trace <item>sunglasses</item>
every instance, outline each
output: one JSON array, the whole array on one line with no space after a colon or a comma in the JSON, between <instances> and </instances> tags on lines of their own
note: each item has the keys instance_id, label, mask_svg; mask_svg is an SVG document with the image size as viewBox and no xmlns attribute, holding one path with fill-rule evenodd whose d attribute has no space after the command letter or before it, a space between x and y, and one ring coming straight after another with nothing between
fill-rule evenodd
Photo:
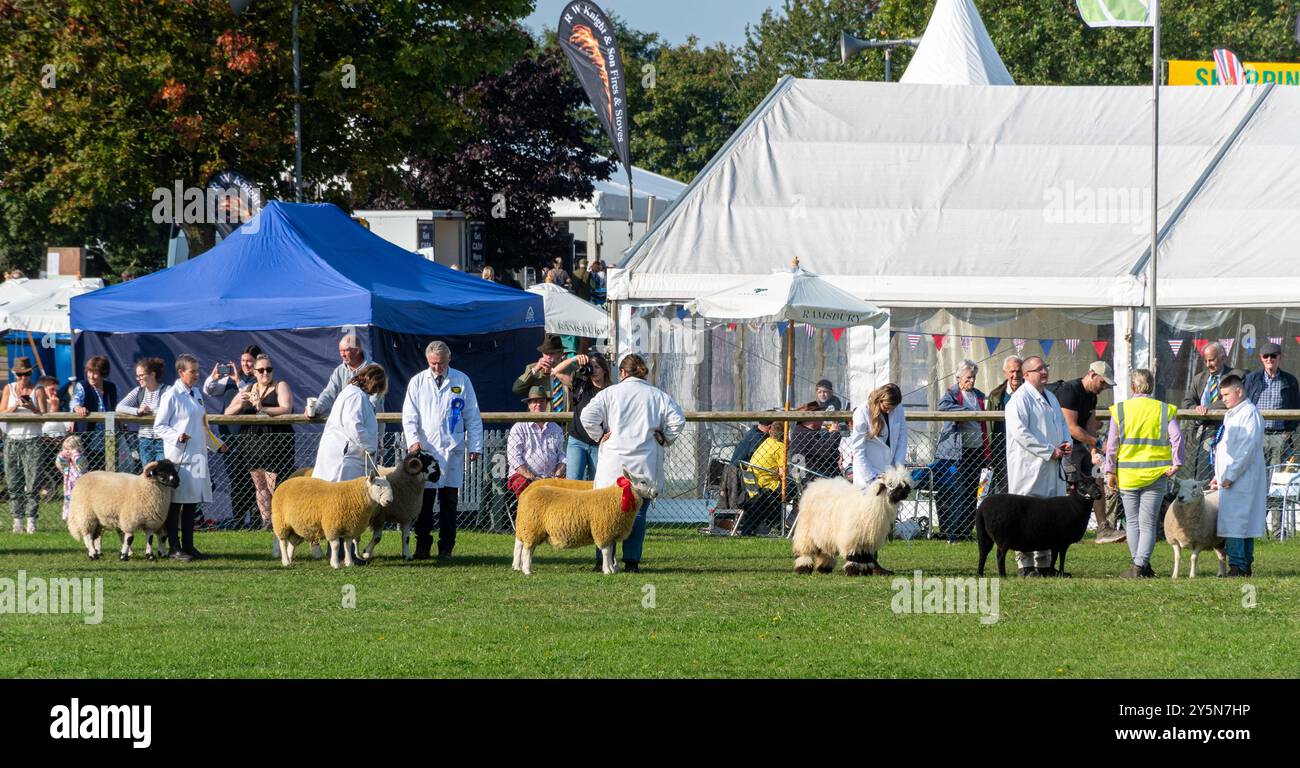
<instances>
[{"instance_id":1,"label":"sunglasses","mask_svg":"<svg viewBox=\"0 0 1300 768\"><path fill-rule=\"evenodd\" d=\"M274 367L267 367L261 368L254 369L256 373L260 373L269 374L274 371Z\"/></svg>"},{"instance_id":2,"label":"sunglasses","mask_svg":"<svg viewBox=\"0 0 1300 768\"><path fill-rule=\"evenodd\" d=\"M14 374L15 376L28 377L32 375L32 371L15 371Z\"/></svg>"},{"instance_id":3,"label":"sunglasses","mask_svg":"<svg viewBox=\"0 0 1300 768\"><path fill-rule=\"evenodd\" d=\"M1265 354L1260 356L1264 359L1276 359L1278 356L1278 354Z\"/></svg>"}]
</instances>

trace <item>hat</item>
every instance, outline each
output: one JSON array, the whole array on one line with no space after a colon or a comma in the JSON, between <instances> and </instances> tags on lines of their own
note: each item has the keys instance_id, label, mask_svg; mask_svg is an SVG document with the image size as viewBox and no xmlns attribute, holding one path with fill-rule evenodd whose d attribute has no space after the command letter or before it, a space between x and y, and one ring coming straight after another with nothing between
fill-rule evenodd
<instances>
[{"instance_id":1,"label":"hat","mask_svg":"<svg viewBox=\"0 0 1300 768\"><path fill-rule=\"evenodd\" d=\"M23 356L15 358L14 364L11 370L15 374L31 373L33 371L31 359L30 357Z\"/></svg>"},{"instance_id":2,"label":"hat","mask_svg":"<svg viewBox=\"0 0 1300 768\"><path fill-rule=\"evenodd\" d=\"M1110 386L1115 386L1114 374L1111 365L1103 361L1098 360L1089 365L1089 371L1098 375Z\"/></svg>"},{"instance_id":3,"label":"hat","mask_svg":"<svg viewBox=\"0 0 1300 768\"><path fill-rule=\"evenodd\" d=\"M540 399L549 401L549 395L543 387L538 386L534 386L530 388L526 397L522 399L522 402L526 403L534 399Z\"/></svg>"},{"instance_id":4,"label":"hat","mask_svg":"<svg viewBox=\"0 0 1300 768\"><path fill-rule=\"evenodd\" d=\"M563 354L565 351L560 335L548 335L542 345L538 347L538 351L543 354Z\"/></svg>"},{"instance_id":5,"label":"hat","mask_svg":"<svg viewBox=\"0 0 1300 768\"><path fill-rule=\"evenodd\" d=\"M1261 356L1268 355L1280 355L1282 351L1280 345L1273 342L1268 342L1261 345L1259 352Z\"/></svg>"},{"instance_id":6,"label":"hat","mask_svg":"<svg viewBox=\"0 0 1300 768\"><path fill-rule=\"evenodd\" d=\"M815 388L823 388L833 392L834 391L833 386L830 380L826 379L822 379L816 383Z\"/></svg>"}]
</instances>

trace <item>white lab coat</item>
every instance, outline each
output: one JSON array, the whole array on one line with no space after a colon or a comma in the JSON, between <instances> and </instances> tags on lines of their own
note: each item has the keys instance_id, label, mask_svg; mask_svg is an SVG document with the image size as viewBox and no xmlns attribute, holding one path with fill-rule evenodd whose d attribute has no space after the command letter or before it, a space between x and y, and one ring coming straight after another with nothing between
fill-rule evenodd
<instances>
[{"instance_id":1,"label":"white lab coat","mask_svg":"<svg viewBox=\"0 0 1300 768\"><path fill-rule=\"evenodd\" d=\"M176 464L180 481L179 487L172 493L173 503L199 503L213 501L212 485L208 464L208 438L203 397L199 385L189 389L179 380L163 391L153 426L155 434L163 440L164 457ZM180 443L181 434L189 435L188 441Z\"/></svg>"},{"instance_id":2,"label":"white lab coat","mask_svg":"<svg viewBox=\"0 0 1300 768\"><path fill-rule=\"evenodd\" d=\"M402 422L406 446L417 442L438 461L442 473L438 484L426 483L426 488L460 488L463 484L466 452L481 453L483 440L482 421L474 389L467 376L458 370L449 368L440 388L436 387L433 372L427 369L413 377L408 385L402 411ZM453 406L459 400L462 406L458 417L453 414ZM454 417L457 421L453 429L451 422Z\"/></svg>"},{"instance_id":3,"label":"white lab coat","mask_svg":"<svg viewBox=\"0 0 1300 768\"><path fill-rule=\"evenodd\" d=\"M355 479L366 474L365 451L377 458L380 434L372 399L356 385L348 384L333 403L321 438L312 477L335 482Z\"/></svg>"},{"instance_id":4,"label":"white lab coat","mask_svg":"<svg viewBox=\"0 0 1300 768\"><path fill-rule=\"evenodd\" d=\"M1263 422L1255 405L1248 400L1244 400L1225 414L1223 434L1216 447L1214 459L1215 479L1222 485L1224 480L1231 481L1233 487L1226 489L1220 487L1217 535L1230 538L1252 538L1265 536L1267 475L1263 450Z\"/></svg>"},{"instance_id":5,"label":"white lab coat","mask_svg":"<svg viewBox=\"0 0 1300 768\"><path fill-rule=\"evenodd\" d=\"M664 490L663 449L655 439L654 431L662 431L667 445L676 440L685 427L684 412L678 403L668 394L639 378L630 377L616 385L607 387L594 397L582 411L581 421L588 434L598 439L606 432L610 433L609 439L600 444L593 488L613 486L626 468L631 475L650 480L659 492Z\"/></svg>"},{"instance_id":6,"label":"white lab coat","mask_svg":"<svg viewBox=\"0 0 1300 768\"><path fill-rule=\"evenodd\" d=\"M1058 401L1050 391L1040 392L1031 385L1025 385L1018 388L1005 405L1008 493L1041 497L1053 497L1065 495L1066 485L1061 475L1060 460L1051 458L1055 448L1070 438Z\"/></svg>"},{"instance_id":7,"label":"white lab coat","mask_svg":"<svg viewBox=\"0 0 1300 768\"><path fill-rule=\"evenodd\" d=\"M886 419L890 443L885 442L886 431L876 438L868 437L871 430L869 414L869 403L863 403L854 409L849 441L853 463L853 482L856 487L864 488L875 478L894 466L905 464L908 437L904 408L900 403Z\"/></svg>"}]
</instances>

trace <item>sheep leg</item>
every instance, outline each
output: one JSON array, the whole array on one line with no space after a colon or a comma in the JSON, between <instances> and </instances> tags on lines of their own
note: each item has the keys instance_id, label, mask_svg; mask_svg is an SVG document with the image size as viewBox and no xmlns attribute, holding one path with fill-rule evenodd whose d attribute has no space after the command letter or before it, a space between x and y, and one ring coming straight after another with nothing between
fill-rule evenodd
<instances>
[{"instance_id":1,"label":"sheep leg","mask_svg":"<svg viewBox=\"0 0 1300 768\"><path fill-rule=\"evenodd\" d=\"M830 573L834 570L836 562L836 557L830 553L824 552L817 552L814 556L814 561L815 569L821 573Z\"/></svg>"},{"instance_id":2,"label":"sheep leg","mask_svg":"<svg viewBox=\"0 0 1300 768\"><path fill-rule=\"evenodd\" d=\"M512 570L516 571L521 570L521 555L523 547L522 541L517 538L514 544L514 550L512 564ZM404 542L404 551L403 556L406 556L405 539Z\"/></svg>"},{"instance_id":3,"label":"sheep leg","mask_svg":"<svg viewBox=\"0 0 1300 768\"><path fill-rule=\"evenodd\" d=\"M981 535L979 542L979 561L977 575L983 577L985 570L987 557L992 549L993 543L991 539L986 539Z\"/></svg>"},{"instance_id":4,"label":"sheep leg","mask_svg":"<svg viewBox=\"0 0 1300 768\"><path fill-rule=\"evenodd\" d=\"M133 533L122 533L122 547L120 551L120 560L127 561L130 559L132 552Z\"/></svg>"},{"instance_id":5,"label":"sheep leg","mask_svg":"<svg viewBox=\"0 0 1300 768\"><path fill-rule=\"evenodd\" d=\"M156 560L153 551L153 539L154 535L151 533L146 533L146 560L151 562Z\"/></svg>"},{"instance_id":6,"label":"sheep leg","mask_svg":"<svg viewBox=\"0 0 1300 768\"><path fill-rule=\"evenodd\" d=\"M330 555L330 566L335 569L340 568L340 555L341 539L329 539Z\"/></svg>"},{"instance_id":7,"label":"sheep leg","mask_svg":"<svg viewBox=\"0 0 1300 768\"><path fill-rule=\"evenodd\" d=\"M522 550L521 555L521 569L524 575L531 575L532 571L532 559L533 547L524 546Z\"/></svg>"},{"instance_id":8,"label":"sheep leg","mask_svg":"<svg viewBox=\"0 0 1300 768\"><path fill-rule=\"evenodd\" d=\"M354 556L354 548L355 540L343 539L344 559L344 566L351 567L357 564Z\"/></svg>"},{"instance_id":9,"label":"sheep leg","mask_svg":"<svg viewBox=\"0 0 1300 768\"><path fill-rule=\"evenodd\" d=\"M615 551L615 546L612 542L600 548L601 550L603 563L602 568L602 572L608 575L618 573L618 568L614 553Z\"/></svg>"},{"instance_id":10,"label":"sheep leg","mask_svg":"<svg viewBox=\"0 0 1300 768\"><path fill-rule=\"evenodd\" d=\"M88 533L83 536L83 542L87 549L89 559L96 560L96 555L93 536Z\"/></svg>"},{"instance_id":11,"label":"sheep leg","mask_svg":"<svg viewBox=\"0 0 1300 768\"><path fill-rule=\"evenodd\" d=\"M999 577L1006 578L1006 559L1008 548L1004 546L1000 545L997 548L998 569Z\"/></svg>"},{"instance_id":12,"label":"sheep leg","mask_svg":"<svg viewBox=\"0 0 1300 768\"><path fill-rule=\"evenodd\" d=\"M1215 547L1214 550L1218 560L1218 570L1217 575L1221 577L1225 575L1227 570L1226 555L1224 548L1220 547Z\"/></svg>"},{"instance_id":13,"label":"sheep leg","mask_svg":"<svg viewBox=\"0 0 1300 768\"><path fill-rule=\"evenodd\" d=\"M1176 579L1179 577L1181 562L1181 546L1179 542L1175 541L1170 542L1173 552L1173 570L1171 578ZM1194 572L1194 565L1192 569Z\"/></svg>"},{"instance_id":14,"label":"sheep leg","mask_svg":"<svg viewBox=\"0 0 1300 768\"><path fill-rule=\"evenodd\" d=\"M1200 550L1194 547L1191 554L1190 558L1188 578L1195 578L1196 576L1198 556Z\"/></svg>"},{"instance_id":15,"label":"sheep leg","mask_svg":"<svg viewBox=\"0 0 1300 768\"><path fill-rule=\"evenodd\" d=\"M794 569L796 573L805 574L811 574L814 570L814 558L807 555L799 555L795 560Z\"/></svg>"},{"instance_id":16,"label":"sheep leg","mask_svg":"<svg viewBox=\"0 0 1300 768\"><path fill-rule=\"evenodd\" d=\"M377 543L381 540L382 536L383 524L382 523L372 527L372 538L365 550L362 558L368 561L372 558L374 549Z\"/></svg>"},{"instance_id":17,"label":"sheep leg","mask_svg":"<svg viewBox=\"0 0 1300 768\"><path fill-rule=\"evenodd\" d=\"M94 537L94 556L96 560L102 556L102 537L103 533L101 529Z\"/></svg>"}]
</instances>

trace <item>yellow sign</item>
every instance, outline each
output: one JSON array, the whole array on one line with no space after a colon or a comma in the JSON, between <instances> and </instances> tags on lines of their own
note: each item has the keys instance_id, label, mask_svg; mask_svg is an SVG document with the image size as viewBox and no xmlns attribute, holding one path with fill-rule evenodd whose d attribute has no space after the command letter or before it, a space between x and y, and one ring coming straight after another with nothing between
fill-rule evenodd
<instances>
[{"instance_id":1,"label":"yellow sign","mask_svg":"<svg viewBox=\"0 0 1300 768\"><path fill-rule=\"evenodd\" d=\"M1172 60L1168 62L1168 85L1220 85L1214 61L1193 61ZM1256 63L1244 62L1243 66L1247 83L1276 83L1286 85L1300 85L1300 63Z\"/></svg>"}]
</instances>

